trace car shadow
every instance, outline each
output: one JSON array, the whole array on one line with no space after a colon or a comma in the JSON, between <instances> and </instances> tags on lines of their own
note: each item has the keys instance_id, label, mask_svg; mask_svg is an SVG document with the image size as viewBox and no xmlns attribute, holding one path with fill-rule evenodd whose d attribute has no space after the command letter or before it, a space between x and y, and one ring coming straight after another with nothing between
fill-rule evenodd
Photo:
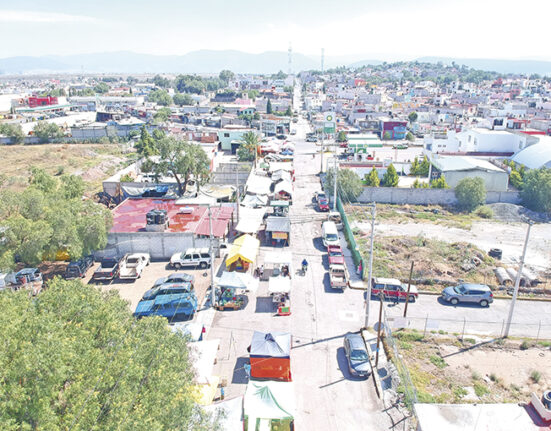
<instances>
[{"instance_id":1,"label":"car shadow","mask_svg":"<svg viewBox=\"0 0 551 431\"><path fill-rule=\"evenodd\" d=\"M255 313L274 313L275 309L273 301L272 302L272 297L268 296L270 297L256 297L256 304Z\"/></svg>"},{"instance_id":2,"label":"car shadow","mask_svg":"<svg viewBox=\"0 0 551 431\"><path fill-rule=\"evenodd\" d=\"M488 308L490 304L486 307L484 307L477 303L465 303L459 302L459 303L455 305L450 303L450 302L445 301L442 297L438 297L437 300L440 304L449 307L453 307L478 309L483 308Z\"/></svg>"},{"instance_id":3,"label":"car shadow","mask_svg":"<svg viewBox=\"0 0 551 431\"><path fill-rule=\"evenodd\" d=\"M248 357L237 357L235 365L233 371L232 380L231 384L247 384L249 380L249 377L246 372L244 366L250 362Z\"/></svg>"},{"instance_id":4,"label":"car shadow","mask_svg":"<svg viewBox=\"0 0 551 431\"><path fill-rule=\"evenodd\" d=\"M329 261L328 256L329 255L325 254L323 255L322 256L322 263L323 267L327 270L329 269Z\"/></svg>"},{"instance_id":5,"label":"car shadow","mask_svg":"<svg viewBox=\"0 0 551 431\"><path fill-rule=\"evenodd\" d=\"M312 240L314 248L318 250L319 251L326 252L327 249L326 248L323 243L323 241L320 237L316 237L312 239Z\"/></svg>"},{"instance_id":6,"label":"car shadow","mask_svg":"<svg viewBox=\"0 0 551 431\"><path fill-rule=\"evenodd\" d=\"M343 376L347 380L356 381L360 381L367 380L368 377L363 377L353 376L350 372L349 367L348 360L345 353L344 347L339 347L336 352L336 357L339 368Z\"/></svg>"}]
</instances>

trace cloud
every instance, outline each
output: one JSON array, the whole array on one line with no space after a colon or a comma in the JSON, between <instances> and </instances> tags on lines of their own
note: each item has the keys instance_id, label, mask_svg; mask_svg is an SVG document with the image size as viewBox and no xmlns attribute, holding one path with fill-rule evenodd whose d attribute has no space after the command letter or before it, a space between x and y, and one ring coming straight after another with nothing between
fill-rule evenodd
<instances>
[{"instance_id":1,"label":"cloud","mask_svg":"<svg viewBox=\"0 0 551 431\"><path fill-rule=\"evenodd\" d=\"M0 9L0 22L14 23L19 22L51 23L62 22L92 22L96 21L95 18L86 16L65 14L61 13L41 12L17 10L4 10Z\"/></svg>"}]
</instances>

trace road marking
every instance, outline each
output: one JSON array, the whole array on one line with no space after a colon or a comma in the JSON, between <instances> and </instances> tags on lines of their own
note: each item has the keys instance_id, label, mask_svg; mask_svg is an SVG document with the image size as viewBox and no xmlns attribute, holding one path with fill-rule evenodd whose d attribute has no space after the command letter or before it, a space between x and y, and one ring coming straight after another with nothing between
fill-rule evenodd
<instances>
[{"instance_id":1,"label":"road marking","mask_svg":"<svg viewBox=\"0 0 551 431\"><path fill-rule=\"evenodd\" d=\"M358 320L358 313L357 313L353 311L339 310L338 313L339 319L342 321L346 321L353 322Z\"/></svg>"}]
</instances>

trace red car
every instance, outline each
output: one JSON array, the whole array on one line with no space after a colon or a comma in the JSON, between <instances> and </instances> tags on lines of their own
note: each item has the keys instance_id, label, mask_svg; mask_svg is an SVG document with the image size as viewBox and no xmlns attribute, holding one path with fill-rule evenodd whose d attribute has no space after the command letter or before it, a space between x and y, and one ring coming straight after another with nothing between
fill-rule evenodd
<instances>
[{"instance_id":1,"label":"red car","mask_svg":"<svg viewBox=\"0 0 551 431\"><path fill-rule=\"evenodd\" d=\"M344 256L342 250L340 246L328 246L327 249L328 255L329 265L338 264L343 265L344 263Z\"/></svg>"},{"instance_id":2,"label":"red car","mask_svg":"<svg viewBox=\"0 0 551 431\"><path fill-rule=\"evenodd\" d=\"M378 298L379 293L383 291L384 299L400 299L405 300L407 295L407 284L402 284L398 279L384 278L372 278L372 287L371 292L373 297ZM418 291L416 287L410 285L409 302L415 302L418 296Z\"/></svg>"},{"instance_id":3,"label":"red car","mask_svg":"<svg viewBox=\"0 0 551 431\"><path fill-rule=\"evenodd\" d=\"M318 207L319 211L324 212L329 212L329 210L330 210L328 201L325 199L319 199L318 202Z\"/></svg>"}]
</instances>

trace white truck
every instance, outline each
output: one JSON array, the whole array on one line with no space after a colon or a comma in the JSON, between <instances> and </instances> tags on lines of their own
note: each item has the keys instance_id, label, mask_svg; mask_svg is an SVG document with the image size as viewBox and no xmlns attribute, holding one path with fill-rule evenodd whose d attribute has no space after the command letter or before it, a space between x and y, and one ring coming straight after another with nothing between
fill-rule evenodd
<instances>
[{"instance_id":1,"label":"white truck","mask_svg":"<svg viewBox=\"0 0 551 431\"><path fill-rule=\"evenodd\" d=\"M339 264L331 264L329 270L330 284L331 288L336 289L345 289L348 285L348 277L347 270L345 265Z\"/></svg>"},{"instance_id":2,"label":"white truck","mask_svg":"<svg viewBox=\"0 0 551 431\"><path fill-rule=\"evenodd\" d=\"M119 279L134 280L140 278L142 273L144 269L150 262L150 255L147 253L132 253L134 254L129 254L122 260L120 264Z\"/></svg>"}]
</instances>

